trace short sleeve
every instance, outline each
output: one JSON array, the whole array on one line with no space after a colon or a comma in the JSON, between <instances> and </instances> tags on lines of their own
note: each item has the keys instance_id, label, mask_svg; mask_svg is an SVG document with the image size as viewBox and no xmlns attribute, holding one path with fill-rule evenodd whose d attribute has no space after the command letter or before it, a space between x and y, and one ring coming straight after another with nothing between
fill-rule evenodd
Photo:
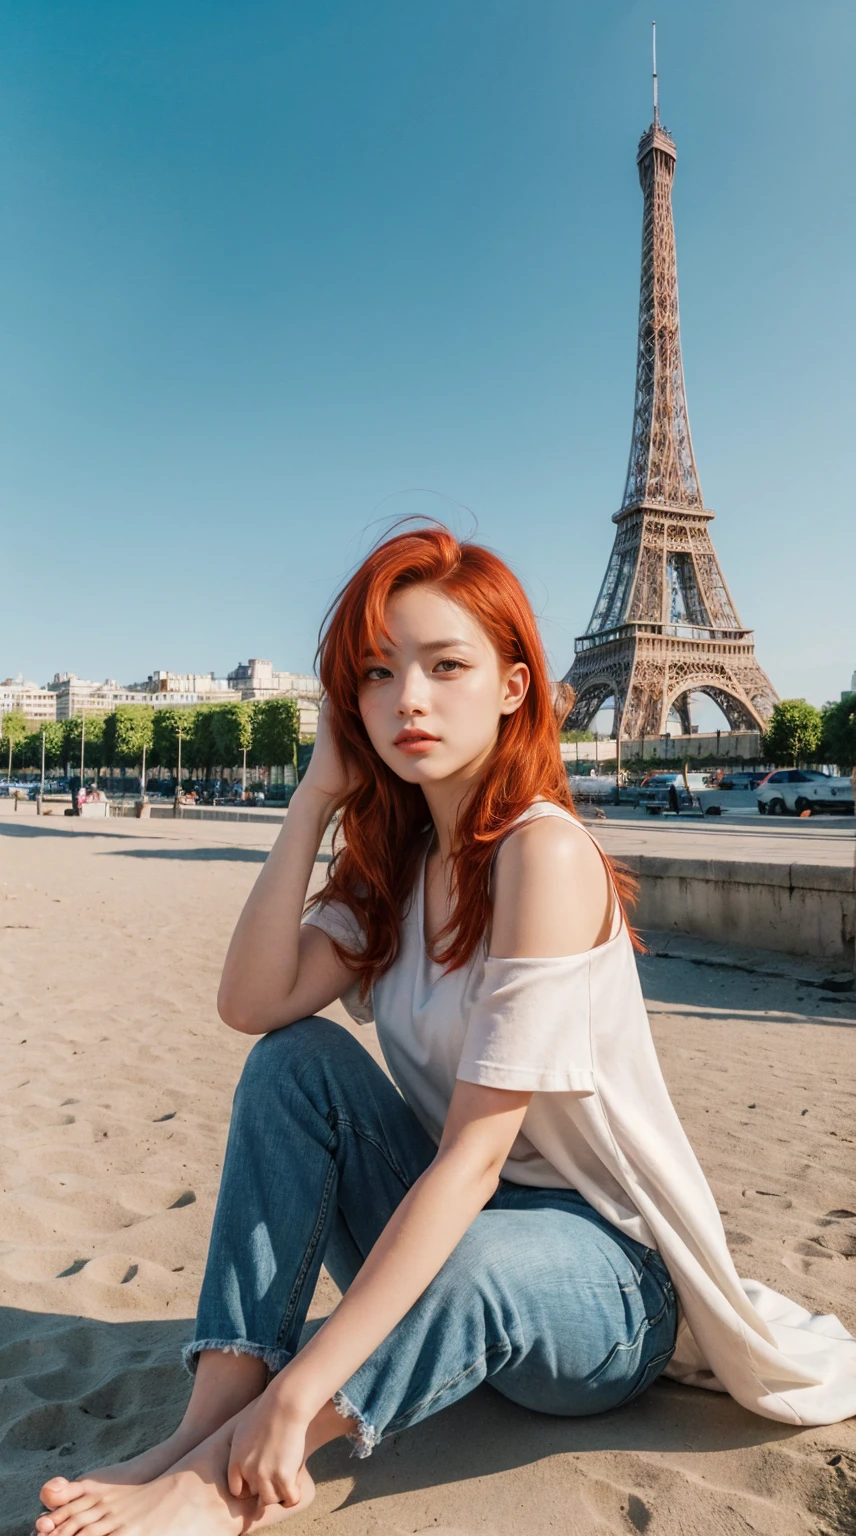
<instances>
[{"instance_id":1,"label":"short sleeve","mask_svg":"<svg viewBox=\"0 0 856 1536\"><path fill-rule=\"evenodd\" d=\"M319 928L331 938L353 951L362 951L365 946L365 933L354 913L342 902L329 902L315 907L303 916L302 922ZM359 982L357 980L341 994L341 1002L351 1017L359 1024L373 1023L374 1015L371 990L365 1000L361 1000L359 994Z\"/></svg>"},{"instance_id":2,"label":"short sleeve","mask_svg":"<svg viewBox=\"0 0 856 1536\"><path fill-rule=\"evenodd\" d=\"M472 1007L456 1077L475 1084L518 1091L568 1092L583 1096L595 1093L591 1048L590 968L587 954L567 957L522 959L486 958L484 979Z\"/></svg>"}]
</instances>

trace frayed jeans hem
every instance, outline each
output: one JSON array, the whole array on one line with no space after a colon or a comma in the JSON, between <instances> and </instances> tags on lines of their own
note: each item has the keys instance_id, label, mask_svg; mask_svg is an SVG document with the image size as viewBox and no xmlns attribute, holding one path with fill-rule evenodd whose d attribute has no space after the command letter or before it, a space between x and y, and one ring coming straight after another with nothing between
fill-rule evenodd
<instances>
[{"instance_id":1,"label":"frayed jeans hem","mask_svg":"<svg viewBox=\"0 0 856 1536\"><path fill-rule=\"evenodd\" d=\"M193 1341L182 1349L182 1361L189 1374L195 1376L199 1355L205 1351L217 1351L235 1356L246 1355L261 1361L266 1365L272 1376L282 1370L292 1357L291 1352L280 1348L274 1348L244 1340L203 1339Z\"/></svg>"},{"instance_id":2,"label":"frayed jeans hem","mask_svg":"<svg viewBox=\"0 0 856 1536\"><path fill-rule=\"evenodd\" d=\"M345 1438L352 1444L351 1455L363 1460L369 1456L382 1437L374 1426L366 1422L356 1407L341 1389L333 1395L332 1401L336 1410L342 1417L355 1419L357 1423L356 1431L347 1433Z\"/></svg>"}]
</instances>

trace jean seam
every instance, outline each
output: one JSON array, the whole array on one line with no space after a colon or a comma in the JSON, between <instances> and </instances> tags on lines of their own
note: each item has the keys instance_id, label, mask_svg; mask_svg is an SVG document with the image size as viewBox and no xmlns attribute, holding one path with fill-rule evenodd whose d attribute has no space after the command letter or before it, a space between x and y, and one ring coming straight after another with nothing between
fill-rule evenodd
<instances>
[{"instance_id":1,"label":"jean seam","mask_svg":"<svg viewBox=\"0 0 856 1536\"><path fill-rule=\"evenodd\" d=\"M388 1423L385 1433L395 1432L399 1427L406 1427L413 1414L424 1410L450 1389L455 1386L488 1360L490 1356L502 1351L506 1346L501 1343L490 1346L465 1369L447 1380L427 1397L421 1400L404 1410Z\"/></svg>"},{"instance_id":2,"label":"jean seam","mask_svg":"<svg viewBox=\"0 0 856 1536\"><path fill-rule=\"evenodd\" d=\"M344 1126L363 1141L375 1148L383 1158L389 1168L404 1186L405 1190L409 1190L411 1185L406 1175L397 1164L388 1147L381 1143L350 1120L344 1112L337 1106L333 1106L330 1113L336 1115L338 1125Z\"/></svg>"},{"instance_id":3,"label":"jean seam","mask_svg":"<svg viewBox=\"0 0 856 1536\"><path fill-rule=\"evenodd\" d=\"M337 1171L333 1160L322 1196L317 1221L287 1303L277 1335L277 1347L282 1347L282 1341L295 1312L324 1227L333 1179ZM398 1166L386 1147L351 1121L339 1105L331 1105L327 1117L331 1132L331 1138L325 1150L331 1152L336 1133L340 1127L345 1127L376 1150L385 1161L390 1170L401 1183L406 1191L411 1187L406 1176ZM329 1122L335 1119L335 1126Z\"/></svg>"},{"instance_id":4,"label":"jean seam","mask_svg":"<svg viewBox=\"0 0 856 1536\"><path fill-rule=\"evenodd\" d=\"M632 1339L626 1342L616 1342L596 1370L588 1378L589 1383L595 1382L616 1357L622 1352L628 1352L636 1348L645 1335L660 1323L668 1308L669 1304L668 1300L664 1299L663 1307L653 1318L649 1318L646 1312L634 1334ZM670 1349L669 1354L674 1353L674 1343Z\"/></svg>"},{"instance_id":5,"label":"jean seam","mask_svg":"<svg viewBox=\"0 0 856 1536\"><path fill-rule=\"evenodd\" d=\"M332 1161L322 1195L315 1227L303 1257L301 1265L293 1285L277 1334L277 1347L281 1349L283 1338L296 1310L325 1224L331 1188L336 1172L335 1165Z\"/></svg>"},{"instance_id":6,"label":"jean seam","mask_svg":"<svg viewBox=\"0 0 856 1536\"><path fill-rule=\"evenodd\" d=\"M622 1402L620 1406L624 1406L643 1393L662 1372L674 1353L674 1344L671 1348L651 1358L642 1368L639 1381L626 1398Z\"/></svg>"}]
</instances>

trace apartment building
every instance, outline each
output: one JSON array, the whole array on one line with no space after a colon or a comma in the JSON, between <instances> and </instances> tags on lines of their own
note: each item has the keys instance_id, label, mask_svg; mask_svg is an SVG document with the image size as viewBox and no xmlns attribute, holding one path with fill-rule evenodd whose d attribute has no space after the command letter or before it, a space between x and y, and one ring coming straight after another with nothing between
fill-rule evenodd
<instances>
[{"instance_id":1,"label":"apartment building","mask_svg":"<svg viewBox=\"0 0 856 1536\"><path fill-rule=\"evenodd\" d=\"M56 697L50 689L41 687L34 682L9 677L0 682L0 729L2 729L2 718L6 712L21 711L28 721L35 724L56 720Z\"/></svg>"},{"instance_id":2,"label":"apartment building","mask_svg":"<svg viewBox=\"0 0 856 1536\"><path fill-rule=\"evenodd\" d=\"M321 691L320 680L313 675L275 670L269 660L250 658L247 664L241 663L226 675L229 687L239 693L242 699L262 699L283 696L295 698L299 709L299 730L301 735L315 735L317 728Z\"/></svg>"},{"instance_id":3,"label":"apartment building","mask_svg":"<svg viewBox=\"0 0 856 1536\"><path fill-rule=\"evenodd\" d=\"M129 689L152 694L192 695L194 700L205 699L215 701L222 695L228 696L230 686L226 678L217 678L213 672L201 674L178 674L163 670L158 670L148 675L145 682L128 684Z\"/></svg>"},{"instance_id":4,"label":"apartment building","mask_svg":"<svg viewBox=\"0 0 856 1536\"><path fill-rule=\"evenodd\" d=\"M85 712L109 713L119 705L145 705L153 708L184 707L239 700L262 700L282 696L294 698L298 702L300 735L315 735L322 686L313 675L275 670L270 661L252 658L247 663L241 663L224 678L209 673L176 673L166 670L154 670L144 681L120 685L114 678L98 682L80 678L75 673L59 673L44 687L9 679L0 686L0 716L4 708L20 708L32 719L69 719Z\"/></svg>"},{"instance_id":5,"label":"apartment building","mask_svg":"<svg viewBox=\"0 0 856 1536\"><path fill-rule=\"evenodd\" d=\"M187 688L150 690L135 684L123 686L109 679L101 683L94 683L71 674L57 674L48 687L56 696L56 719L71 718L84 712L96 712L108 713L120 705L140 705L158 708L177 706L182 707L211 702L213 698L229 698L228 691L221 693L201 692Z\"/></svg>"}]
</instances>

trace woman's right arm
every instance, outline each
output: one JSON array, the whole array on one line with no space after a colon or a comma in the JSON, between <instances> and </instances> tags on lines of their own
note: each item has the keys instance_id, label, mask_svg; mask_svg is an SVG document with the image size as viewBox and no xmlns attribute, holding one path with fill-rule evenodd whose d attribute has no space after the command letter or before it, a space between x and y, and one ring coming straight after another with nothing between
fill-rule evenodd
<instances>
[{"instance_id":1,"label":"woman's right arm","mask_svg":"<svg viewBox=\"0 0 856 1536\"><path fill-rule=\"evenodd\" d=\"M281 831L240 915L227 953L218 995L218 1011L225 1024L244 1033L263 1034L318 1012L340 996L354 980L354 972L337 957L330 940L319 928L301 923L306 894L319 847L335 806L340 803L348 781L336 754L323 709L309 770L291 799Z\"/></svg>"}]
</instances>

